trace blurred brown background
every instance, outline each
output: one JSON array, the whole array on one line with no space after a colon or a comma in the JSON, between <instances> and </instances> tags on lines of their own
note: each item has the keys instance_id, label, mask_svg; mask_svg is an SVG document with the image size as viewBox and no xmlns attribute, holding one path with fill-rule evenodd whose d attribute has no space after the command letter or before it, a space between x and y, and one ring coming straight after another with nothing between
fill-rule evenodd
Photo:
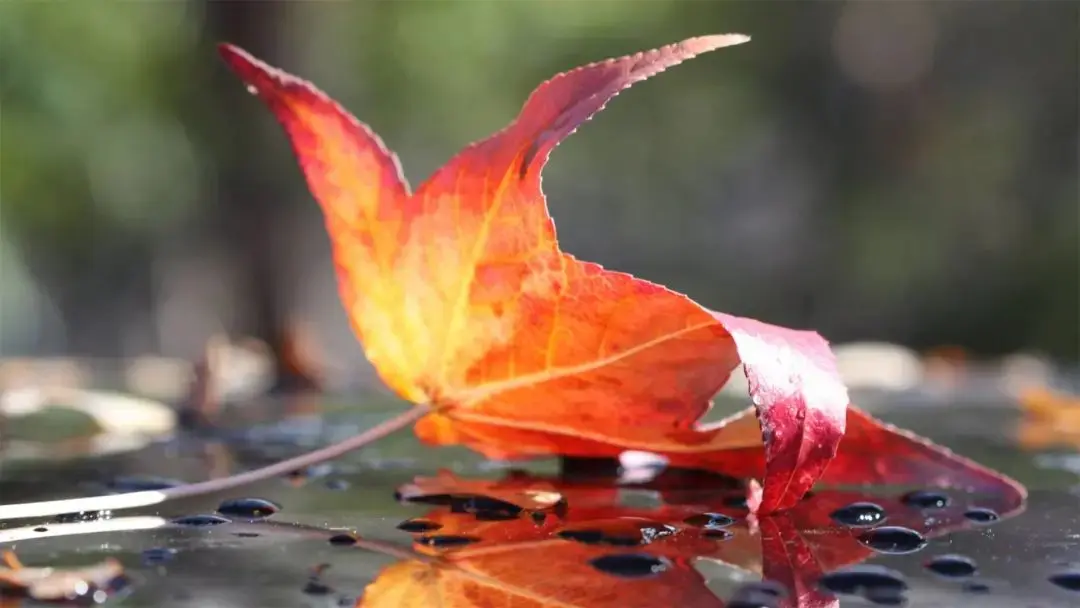
<instances>
[{"instance_id":1,"label":"blurred brown background","mask_svg":"<svg viewBox=\"0 0 1080 608\"><path fill-rule=\"evenodd\" d=\"M576 65L708 32L751 33L751 44L710 54L634 88L555 151L544 184L566 251L670 286L713 308L793 326L814 327L835 341L888 340L920 349L948 343L988 356L1023 350L1039 351L1065 361L1080 360L1080 225L1077 177L1080 3L1072 2L498 1L298 2L38 2L11 0L0 3L0 349L4 355L193 356L219 330L278 342L283 325L302 322L329 357L356 371L366 366L338 303L322 222L279 126L219 61L213 44L225 39L316 83L375 129L400 155L414 185L464 145L505 125L538 82Z\"/></svg>"}]
</instances>

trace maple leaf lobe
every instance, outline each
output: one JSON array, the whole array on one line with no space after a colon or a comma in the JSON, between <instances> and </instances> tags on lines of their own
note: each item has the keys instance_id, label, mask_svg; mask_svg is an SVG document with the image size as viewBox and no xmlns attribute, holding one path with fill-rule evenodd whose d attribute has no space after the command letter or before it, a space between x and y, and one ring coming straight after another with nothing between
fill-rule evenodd
<instances>
[{"instance_id":1,"label":"maple leaf lobe","mask_svg":"<svg viewBox=\"0 0 1080 608\"><path fill-rule=\"evenodd\" d=\"M702 37L573 69L544 82L530 94L517 118L498 133L464 148L410 195L399 179L396 160L369 131L315 88L226 49L231 64L257 90L286 128L312 192L327 216L343 300L369 359L386 383L404 397L439 409L416 424L417 435L431 443L463 443L490 456L526 456L556 453L612 457L627 448L674 455L761 448L761 430L734 425L730 431L697 429L694 424L741 360L746 366L762 425L771 438L765 449L764 512L792 505L820 474L841 437L846 396L833 367L827 344L817 334L792 331L713 312L667 288L575 258L560 251L540 183L540 173L552 149L622 90L702 52L748 40L737 35ZM804 416L801 410L818 402L784 380L792 372L839 386L823 392L822 416ZM807 348L824 354L794 357L791 351Z\"/></svg>"}]
</instances>

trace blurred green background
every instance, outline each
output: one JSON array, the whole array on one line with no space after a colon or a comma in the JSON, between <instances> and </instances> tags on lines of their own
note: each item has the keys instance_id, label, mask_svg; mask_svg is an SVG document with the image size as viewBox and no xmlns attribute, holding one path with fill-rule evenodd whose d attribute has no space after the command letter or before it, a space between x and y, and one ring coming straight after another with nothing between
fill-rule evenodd
<instances>
[{"instance_id":1,"label":"blurred green background","mask_svg":"<svg viewBox=\"0 0 1080 608\"><path fill-rule=\"evenodd\" d=\"M302 321L332 357L360 370L365 365L336 299L326 235L283 134L267 110L220 63L213 45L225 39L316 83L379 132L400 155L415 185L461 147L507 124L533 87L560 70L706 33L751 33L751 44L709 54L632 89L555 152L543 183L566 251L668 285L713 308L792 326L816 328L834 341L889 340L920 349L950 343L987 355L1034 349L1067 361L1080 360L1080 225L1077 177L1080 2L866 2L516 0L343 2L102 2L5 0L0 12L0 353L194 356L213 333L223 330L273 339L284 322Z\"/></svg>"}]
</instances>

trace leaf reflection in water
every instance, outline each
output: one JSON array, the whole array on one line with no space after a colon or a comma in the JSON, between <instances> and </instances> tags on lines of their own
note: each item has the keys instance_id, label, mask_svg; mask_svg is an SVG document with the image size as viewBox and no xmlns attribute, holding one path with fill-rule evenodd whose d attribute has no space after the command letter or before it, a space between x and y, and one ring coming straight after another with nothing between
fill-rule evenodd
<instances>
[{"instance_id":1,"label":"leaf reflection in water","mask_svg":"<svg viewBox=\"0 0 1080 608\"><path fill-rule=\"evenodd\" d=\"M620 486L601 476L546 478L513 471L500 481L466 480L442 471L435 478L419 478L398 492L403 500L433 506L421 518L439 526L437 535L474 538L475 542L441 548L417 537L412 549L421 559L405 559L384 568L358 601L357 608L421 607L484 608L499 606L619 608L675 606L710 608L725 606L694 567L695 560L713 560L757 575L782 592L754 596L784 608L813 608L839 605L837 596L819 586L820 576L864 561L876 553L858 540L868 527L841 525L831 515L853 503L872 502L883 508L889 526L903 526L930 538L974 526L963 514L975 506L1012 517L1021 509L1013 496L953 494L949 505L930 512L904 503L902 491L891 495L828 490L815 493L786 513L755 518L734 499L743 493L730 487L725 479L703 474L697 480L676 471L636 486L656 493L660 503L647 509L619 505ZM483 513L461 507L486 497L500 504L516 504L522 511L514 518L484 518ZM734 519L721 530L702 521L717 521L719 514ZM531 497L540 493L547 498L540 506Z\"/></svg>"}]
</instances>

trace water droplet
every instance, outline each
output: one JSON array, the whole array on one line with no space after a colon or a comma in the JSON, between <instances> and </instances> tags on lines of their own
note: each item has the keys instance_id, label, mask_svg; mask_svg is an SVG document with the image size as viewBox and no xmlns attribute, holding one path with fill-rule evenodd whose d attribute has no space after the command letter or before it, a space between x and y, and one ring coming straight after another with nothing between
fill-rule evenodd
<instances>
[{"instance_id":1,"label":"water droplet","mask_svg":"<svg viewBox=\"0 0 1080 608\"><path fill-rule=\"evenodd\" d=\"M331 463L321 463L301 469L292 471L285 476L295 482L302 482L308 479L322 478L328 476L334 472L334 465Z\"/></svg>"},{"instance_id":2,"label":"water droplet","mask_svg":"<svg viewBox=\"0 0 1080 608\"><path fill-rule=\"evenodd\" d=\"M773 581L764 581L746 584L736 589L731 598L726 605L727 608L777 608L780 604L780 600L788 595L787 589L782 585Z\"/></svg>"},{"instance_id":3,"label":"water droplet","mask_svg":"<svg viewBox=\"0 0 1080 608\"><path fill-rule=\"evenodd\" d=\"M168 548L162 548L151 548L142 552L141 557L143 563L147 565L157 565L171 560L177 553L176 549Z\"/></svg>"},{"instance_id":4,"label":"water droplet","mask_svg":"<svg viewBox=\"0 0 1080 608\"><path fill-rule=\"evenodd\" d=\"M920 490L907 493L900 498L904 504L921 509L943 509L951 503L949 496L939 491L926 490Z\"/></svg>"},{"instance_id":5,"label":"water droplet","mask_svg":"<svg viewBox=\"0 0 1080 608\"><path fill-rule=\"evenodd\" d=\"M627 553L606 555L589 560L590 565L605 573L626 578L639 578L653 576L665 571L671 567L671 563L668 559L644 553Z\"/></svg>"},{"instance_id":6,"label":"water droplet","mask_svg":"<svg viewBox=\"0 0 1080 608\"><path fill-rule=\"evenodd\" d=\"M329 538L328 541L331 545L342 546L354 545L357 541L356 537L350 534L337 534Z\"/></svg>"},{"instance_id":7,"label":"water droplet","mask_svg":"<svg viewBox=\"0 0 1080 608\"><path fill-rule=\"evenodd\" d=\"M473 514L477 521L509 521L517 519L519 518L515 515L504 511L478 511Z\"/></svg>"},{"instance_id":8,"label":"water droplet","mask_svg":"<svg viewBox=\"0 0 1080 608\"><path fill-rule=\"evenodd\" d=\"M475 537L460 535L432 535L430 536L421 536L415 539L415 542L435 548L448 548L457 547L477 542L481 540Z\"/></svg>"},{"instance_id":9,"label":"water droplet","mask_svg":"<svg viewBox=\"0 0 1080 608\"><path fill-rule=\"evenodd\" d=\"M880 505L869 502L855 502L836 510L831 514L831 518L841 524L852 527L866 527L881 523L886 519L886 514L884 510Z\"/></svg>"},{"instance_id":10,"label":"water droplet","mask_svg":"<svg viewBox=\"0 0 1080 608\"><path fill-rule=\"evenodd\" d=\"M258 92L257 88L253 85L246 85L246 90L249 94L253 95L257 95L259 93Z\"/></svg>"},{"instance_id":11,"label":"water droplet","mask_svg":"<svg viewBox=\"0 0 1080 608\"><path fill-rule=\"evenodd\" d=\"M333 592L332 588L316 578L310 578L303 588L302 593L309 595L327 595Z\"/></svg>"},{"instance_id":12,"label":"water droplet","mask_svg":"<svg viewBox=\"0 0 1080 608\"><path fill-rule=\"evenodd\" d=\"M862 565L846 568L823 575L819 580L819 586L828 591L839 594L868 596L873 593L879 596L889 593L900 595L908 589L908 585L901 574L894 570L875 565Z\"/></svg>"},{"instance_id":13,"label":"water droplet","mask_svg":"<svg viewBox=\"0 0 1080 608\"><path fill-rule=\"evenodd\" d=\"M1062 572L1050 576L1048 580L1055 585L1071 591L1080 591L1080 571L1072 571L1068 572Z\"/></svg>"},{"instance_id":14,"label":"water droplet","mask_svg":"<svg viewBox=\"0 0 1080 608\"><path fill-rule=\"evenodd\" d=\"M502 521L516 519L524 511L522 507L505 501L483 496L464 496L451 501L451 512L473 514L479 521Z\"/></svg>"},{"instance_id":15,"label":"water droplet","mask_svg":"<svg viewBox=\"0 0 1080 608\"><path fill-rule=\"evenodd\" d=\"M450 506L455 498L449 494L424 494L412 496L405 496L399 491L395 491L394 497L397 502L407 502L417 504L423 504L437 506Z\"/></svg>"},{"instance_id":16,"label":"water droplet","mask_svg":"<svg viewBox=\"0 0 1080 608\"><path fill-rule=\"evenodd\" d=\"M585 529L580 530L566 530L558 532L557 535L561 538L587 544L599 544L604 538L603 532L599 530ZM638 544L636 541L630 544Z\"/></svg>"},{"instance_id":17,"label":"water droplet","mask_svg":"<svg viewBox=\"0 0 1080 608\"><path fill-rule=\"evenodd\" d=\"M974 561L962 555L949 554L935 557L924 564L925 568L941 576L952 578L961 578L973 576L977 571L977 567Z\"/></svg>"},{"instance_id":18,"label":"water droplet","mask_svg":"<svg viewBox=\"0 0 1080 608\"><path fill-rule=\"evenodd\" d=\"M727 530L721 529L710 529L702 532L702 536L714 540L723 541L728 540L734 537L733 533Z\"/></svg>"},{"instance_id":19,"label":"water droplet","mask_svg":"<svg viewBox=\"0 0 1080 608\"><path fill-rule=\"evenodd\" d=\"M736 521L731 517L718 513L703 513L685 518L684 522L690 525L702 527L708 529L718 529L732 525Z\"/></svg>"},{"instance_id":20,"label":"water droplet","mask_svg":"<svg viewBox=\"0 0 1080 608\"><path fill-rule=\"evenodd\" d=\"M102 520L111 518L111 511L106 510L104 511L85 511L61 514L54 517L54 523L76 523Z\"/></svg>"},{"instance_id":21,"label":"water droplet","mask_svg":"<svg viewBox=\"0 0 1080 608\"><path fill-rule=\"evenodd\" d=\"M894 554L901 554L915 552L925 547L927 543L926 539L917 531L899 526L883 526L862 532L858 537L859 542L879 552Z\"/></svg>"},{"instance_id":22,"label":"water droplet","mask_svg":"<svg viewBox=\"0 0 1080 608\"><path fill-rule=\"evenodd\" d=\"M968 593L976 593L974 594L989 593L991 590L987 584L980 582L966 582L962 587L962 591Z\"/></svg>"},{"instance_id":23,"label":"water droplet","mask_svg":"<svg viewBox=\"0 0 1080 608\"><path fill-rule=\"evenodd\" d=\"M974 508L967 510L964 514L965 518L972 522L982 524L995 522L999 519L999 515L994 510L983 508Z\"/></svg>"},{"instance_id":24,"label":"water droplet","mask_svg":"<svg viewBox=\"0 0 1080 608\"><path fill-rule=\"evenodd\" d=\"M346 490L350 487L350 483L348 481L341 479L331 479L326 481L325 485L328 489L337 491L341 491Z\"/></svg>"},{"instance_id":25,"label":"water droplet","mask_svg":"<svg viewBox=\"0 0 1080 608\"><path fill-rule=\"evenodd\" d=\"M399 501L404 500L411 503L427 504L438 506L448 506L452 513L472 514L478 521L504 521L516 519L521 515L524 509L518 505L490 497L475 495L434 494L413 496L406 498L398 492L394 497Z\"/></svg>"},{"instance_id":26,"label":"water droplet","mask_svg":"<svg viewBox=\"0 0 1080 608\"><path fill-rule=\"evenodd\" d=\"M625 547L645 545L664 537L672 535L676 532L676 528L667 525L652 522L631 520L617 520L609 522L605 522L602 527L594 527L579 529L564 529L557 533L558 537L586 544L596 544Z\"/></svg>"},{"instance_id":27,"label":"water droplet","mask_svg":"<svg viewBox=\"0 0 1080 608\"><path fill-rule=\"evenodd\" d=\"M889 588L881 589L869 589L864 592L863 597L868 601L874 604L890 606L901 606L906 604L907 600L902 591Z\"/></svg>"},{"instance_id":28,"label":"water droplet","mask_svg":"<svg viewBox=\"0 0 1080 608\"><path fill-rule=\"evenodd\" d=\"M231 523L229 519L217 515L205 514L185 516L171 520L173 524L189 526L210 526Z\"/></svg>"},{"instance_id":29,"label":"water droplet","mask_svg":"<svg viewBox=\"0 0 1080 608\"><path fill-rule=\"evenodd\" d=\"M404 531L412 533L420 533L433 531L442 528L442 524L422 519L409 519L398 524L397 528Z\"/></svg>"},{"instance_id":30,"label":"water droplet","mask_svg":"<svg viewBox=\"0 0 1080 608\"><path fill-rule=\"evenodd\" d=\"M239 519L253 520L264 519L273 515L282 508L278 505L268 500L257 498L241 498L237 499L231 499L223 501L217 508L217 512L221 514Z\"/></svg>"}]
</instances>

